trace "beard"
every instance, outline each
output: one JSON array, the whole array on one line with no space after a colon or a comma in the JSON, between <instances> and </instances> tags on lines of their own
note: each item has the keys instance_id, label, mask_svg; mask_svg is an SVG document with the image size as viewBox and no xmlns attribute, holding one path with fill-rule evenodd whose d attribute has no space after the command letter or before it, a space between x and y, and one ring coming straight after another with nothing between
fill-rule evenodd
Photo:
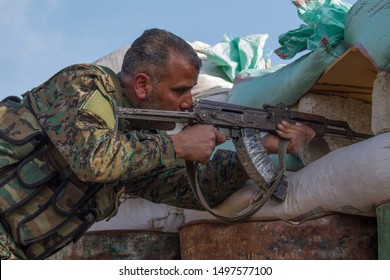
<instances>
[{"instance_id":1,"label":"beard","mask_svg":"<svg viewBox=\"0 0 390 280\"><path fill-rule=\"evenodd\" d=\"M147 109L160 110L157 99L157 94L154 88L149 98L141 103L139 106L140 109ZM169 131L174 130L176 126L176 122L171 122L155 121L149 120L151 121L147 121L147 122L153 129Z\"/></svg>"}]
</instances>

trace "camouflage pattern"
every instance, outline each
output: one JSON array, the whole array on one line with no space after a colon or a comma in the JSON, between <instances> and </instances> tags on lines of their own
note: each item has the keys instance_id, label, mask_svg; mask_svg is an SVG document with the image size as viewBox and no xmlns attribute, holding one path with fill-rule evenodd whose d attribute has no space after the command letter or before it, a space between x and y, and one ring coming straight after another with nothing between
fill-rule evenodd
<instances>
[{"instance_id":1,"label":"camouflage pattern","mask_svg":"<svg viewBox=\"0 0 390 280\"><path fill-rule=\"evenodd\" d=\"M42 85L24 94L22 102L1 103L0 112L1 121L0 128L0 209L2 217L9 225L8 233L12 235L15 242L22 247L27 258L45 258L70 242L76 240L95 221L109 218L116 213L122 188L125 187L127 194L143 197L155 202L161 202L183 207L201 209L188 184L183 161L176 159L173 145L170 137L164 133L156 133L142 121L132 122L116 119L114 106L128 107L132 106L123 87L114 73L109 69L94 65L81 64L68 67L56 74ZM210 164L200 166L199 173L204 195L211 205L217 204L238 188L248 178L240 165L235 153L224 151L216 153Z\"/></svg>"},{"instance_id":2,"label":"camouflage pattern","mask_svg":"<svg viewBox=\"0 0 390 280\"><path fill-rule=\"evenodd\" d=\"M0 129L0 169L16 162L28 155L40 142L45 136L38 122L28 109L22 106L16 101L9 100L0 103L0 118L1 122ZM15 124L15 118L20 119L20 125Z\"/></svg>"},{"instance_id":3,"label":"camouflage pattern","mask_svg":"<svg viewBox=\"0 0 390 280\"><path fill-rule=\"evenodd\" d=\"M125 128L114 119L114 106L130 107L131 105L114 74L108 75L109 70L91 65L74 65L63 70L41 86L26 95L33 110L47 135L63 156L79 179L86 182L111 182L128 180L145 172L168 166L173 162L175 155L173 146L169 137L165 135L156 135L142 134ZM107 103L111 112L111 117L101 117L108 112L99 112L102 103ZM91 100L100 100L98 108L90 109ZM114 121L113 126L108 125Z\"/></svg>"},{"instance_id":4,"label":"camouflage pattern","mask_svg":"<svg viewBox=\"0 0 390 280\"><path fill-rule=\"evenodd\" d=\"M13 239L7 232L2 224L0 222L0 259L2 260L23 259L27 259L21 247L16 244Z\"/></svg>"},{"instance_id":5,"label":"camouflage pattern","mask_svg":"<svg viewBox=\"0 0 390 280\"><path fill-rule=\"evenodd\" d=\"M185 208L205 210L192 191L188 181L185 166L184 160L176 160L176 164L172 167L145 173L140 176L133 178L126 189L128 195L141 197L157 203L163 203ZM217 150L209 163L198 165L198 180L204 196L211 208L224 200L231 194L239 188L248 180L248 176L243 169L239 161L236 153L229 151L221 150Z\"/></svg>"},{"instance_id":6,"label":"camouflage pattern","mask_svg":"<svg viewBox=\"0 0 390 280\"><path fill-rule=\"evenodd\" d=\"M117 120L111 128L98 111L86 110L86 105L98 95L103 96L114 113L114 106L127 107L132 107L125 90L111 70L100 66L83 64L71 66L59 72L44 84L27 94L31 106L48 136L61 153L79 179L88 182L115 182L120 181L125 184L129 194L143 197L156 202L162 202L184 207L200 208L189 187L184 168L184 162L176 159L173 145L169 136L159 133L152 133L151 128L147 126L146 122ZM199 173L206 197L210 197L211 205L219 202L249 178L241 167L235 153L224 151L220 151L209 165L201 165Z\"/></svg>"},{"instance_id":7,"label":"camouflage pattern","mask_svg":"<svg viewBox=\"0 0 390 280\"><path fill-rule=\"evenodd\" d=\"M97 219L106 218L115 213L118 205L115 190L112 184L102 184L98 187L94 184L85 184L74 178L68 173L66 177L59 173L52 163L51 155L54 149L50 143L34 115L25 107L15 100L0 102L0 211L2 218L0 233L0 254L2 258L44 258L78 237ZM7 231L3 225L3 223L7 225ZM67 172L66 167L62 171Z\"/></svg>"}]
</instances>

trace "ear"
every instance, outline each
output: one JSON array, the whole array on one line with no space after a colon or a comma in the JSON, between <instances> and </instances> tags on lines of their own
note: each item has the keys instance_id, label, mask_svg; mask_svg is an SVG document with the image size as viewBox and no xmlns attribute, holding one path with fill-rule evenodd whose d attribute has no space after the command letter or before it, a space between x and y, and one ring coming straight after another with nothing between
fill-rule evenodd
<instances>
[{"instance_id":1,"label":"ear","mask_svg":"<svg viewBox=\"0 0 390 280\"><path fill-rule=\"evenodd\" d=\"M140 100L144 100L148 98L152 91L152 83L151 79L147 74L143 73L139 73L137 74L136 74L133 80L135 92L138 99Z\"/></svg>"}]
</instances>

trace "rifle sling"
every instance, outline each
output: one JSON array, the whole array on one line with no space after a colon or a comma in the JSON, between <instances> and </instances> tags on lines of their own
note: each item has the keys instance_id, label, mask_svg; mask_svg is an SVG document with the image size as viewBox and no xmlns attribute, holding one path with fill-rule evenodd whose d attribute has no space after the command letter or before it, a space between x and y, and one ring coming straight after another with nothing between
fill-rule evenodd
<instances>
[{"instance_id":1,"label":"rifle sling","mask_svg":"<svg viewBox=\"0 0 390 280\"><path fill-rule=\"evenodd\" d=\"M288 145L288 141L284 140L280 140L278 148L279 156L280 169L272 184L267 192L263 193L259 200L252 204L251 204L249 209L245 213L234 216L225 216L218 213L211 208L204 197L200 188L198 181L197 171L198 163L190 161L186 161L186 167L187 175L189 182L191 188L197 198L202 205L205 209L219 220L226 223L240 222L248 219L258 211L272 195L276 190L280 183L284 180L285 166L285 162L284 160Z\"/></svg>"},{"instance_id":2,"label":"rifle sling","mask_svg":"<svg viewBox=\"0 0 390 280\"><path fill-rule=\"evenodd\" d=\"M285 155L287 154L287 150L289 142L288 140L280 139L278 143L278 156L280 169L285 169Z\"/></svg>"}]
</instances>

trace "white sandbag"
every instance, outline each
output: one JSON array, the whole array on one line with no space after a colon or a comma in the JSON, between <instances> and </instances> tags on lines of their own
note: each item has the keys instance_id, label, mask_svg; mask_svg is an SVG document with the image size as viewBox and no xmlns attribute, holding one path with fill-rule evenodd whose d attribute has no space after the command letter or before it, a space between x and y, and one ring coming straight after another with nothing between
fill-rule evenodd
<instances>
[{"instance_id":1,"label":"white sandbag","mask_svg":"<svg viewBox=\"0 0 390 280\"><path fill-rule=\"evenodd\" d=\"M199 74L198 78L198 82L196 86L191 90L194 101L195 100L215 95L219 95L224 94L227 96L229 90L233 87L233 83L229 81L226 75L221 68L212 62L207 58L207 54L211 46L203 42L198 41L190 42L189 43L194 49L202 61L202 67Z\"/></svg>"},{"instance_id":2,"label":"white sandbag","mask_svg":"<svg viewBox=\"0 0 390 280\"><path fill-rule=\"evenodd\" d=\"M128 49L129 49L130 45L127 45L114 51L100 58L92 63L108 67L116 73L120 73L122 65L124 56Z\"/></svg>"},{"instance_id":3,"label":"white sandbag","mask_svg":"<svg viewBox=\"0 0 390 280\"><path fill-rule=\"evenodd\" d=\"M375 207L382 202L390 199L390 133L385 133L347 147L341 148L332 152L286 178L289 183L288 195L285 202L281 204L271 201L267 204L257 213L255 217L271 217L298 221L332 212L336 212L368 216L376 216Z\"/></svg>"},{"instance_id":4,"label":"white sandbag","mask_svg":"<svg viewBox=\"0 0 390 280\"><path fill-rule=\"evenodd\" d=\"M270 200L250 219L255 220L288 220L298 222L326 215L333 212L376 217L375 206L390 199L390 133L385 133L347 147L338 149L319 159L297 172L287 172L286 179L289 183L287 199L281 204ZM177 232L182 225L203 220L218 221L215 217L206 211L199 211L187 209L182 209L162 204L157 204L141 199L130 199L120 206L118 215L108 222L100 222L93 226L90 230L129 229L159 230L166 232ZM245 186L245 199L250 200L259 189L250 179ZM249 205L242 201L237 204ZM241 213L247 210L243 209Z\"/></svg>"},{"instance_id":5,"label":"white sandbag","mask_svg":"<svg viewBox=\"0 0 390 280\"><path fill-rule=\"evenodd\" d=\"M385 201L390 200L390 133L386 133L358 143L353 145L338 149L319 159L297 172L287 172L286 179L289 183L287 199L281 203L270 200L253 216L251 220L288 220L298 222L326 215L333 212L343 213L366 216L376 216L375 207ZM211 221L218 220L207 212L184 209L185 224L206 220ZM245 187L247 191L242 199L247 199L246 203L242 202L238 203L246 206L258 190L253 181L248 181ZM231 215L235 215L245 212L245 208Z\"/></svg>"},{"instance_id":6,"label":"white sandbag","mask_svg":"<svg viewBox=\"0 0 390 280\"><path fill-rule=\"evenodd\" d=\"M208 61L204 61L202 68L198 77L198 83L191 91L194 100L196 100L215 95L225 94L227 100L227 95L229 91L233 86L233 83L227 81L221 77L216 74L217 70L222 71L219 69L217 69L215 65ZM213 75L209 74L210 72L214 73ZM222 76L222 72L219 74Z\"/></svg>"},{"instance_id":7,"label":"white sandbag","mask_svg":"<svg viewBox=\"0 0 390 280\"><path fill-rule=\"evenodd\" d=\"M255 220L288 220L296 222L301 222L305 220L323 216L333 212L376 217L375 206L390 200L390 133L385 133L347 147L341 148L326 155L297 172L289 172L285 178L289 183L288 194L284 202L280 203L270 200L251 218ZM185 224L202 220L217 220L207 212L184 209ZM252 182L248 182L247 187L252 183L252 193L257 192L256 186ZM250 192L247 196L248 200L253 196Z\"/></svg>"},{"instance_id":8,"label":"white sandbag","mask_svg":"<svg viewBox=\"0 0 390 280\"><path fill-rule=\"evenodd\" d=\"M144 199L138 198L128 198L120 206L117 215L112 218L108 221L102 221L94 224L88 231L117 230L147 230L167 232L177 232L179 227L184 221L183 209L163 204L153 203Z\"/></svg>"}]
</instances>

